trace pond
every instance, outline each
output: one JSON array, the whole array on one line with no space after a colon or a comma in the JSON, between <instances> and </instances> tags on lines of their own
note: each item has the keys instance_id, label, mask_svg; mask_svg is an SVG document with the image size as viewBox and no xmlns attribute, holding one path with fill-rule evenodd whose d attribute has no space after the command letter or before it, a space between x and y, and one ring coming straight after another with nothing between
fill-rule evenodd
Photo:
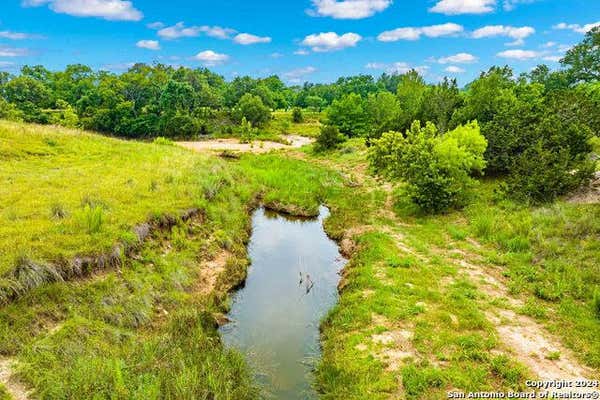
<instances>
[{"instance_id":1,"label":"pond","mask_svg":"<svg viewBox=\"0 0 600 400\"><path fill-rule=\"evenodd\" d=\"M220 332L226 346L235 348L245 355L267 397L275 399L313 399L318 397L312 388L312 372L320 357L319 326L322 319L336 303L339 274L346 261L340 255L337 244L328 238L323 228L323 221L329 214L327 207L321 207L319 218L305 219L292 218L271 212L261 208L255 211L252 221L253 229L248 249L251 264L245 285L233 297L232 308L228 316L232 322L222 327Z\"/></svg>"}]
</instances>

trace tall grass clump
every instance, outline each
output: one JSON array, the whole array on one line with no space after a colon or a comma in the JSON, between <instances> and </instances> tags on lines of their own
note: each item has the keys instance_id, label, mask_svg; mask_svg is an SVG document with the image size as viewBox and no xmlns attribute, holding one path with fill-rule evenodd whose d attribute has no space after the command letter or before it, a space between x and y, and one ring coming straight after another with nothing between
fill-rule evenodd
<instances>
[{"instance_id":1,"label":"tall grass clump","mask_svg":"<svg viewBox=\"0 0 600 400\"><path fill-rule=\"evenodd\" d=\"M593 301L593 307L597 318L600 319L600 289L597 288L595 291Z\"/></svg>"},{"instance_id":2,"label":"tall grass clump","mask_svg":"<svg viewBox=\"0 0 600 400\"><path fill-rule=\"evenodd\" d=\"M86 204L80 214L79 219L81 226L85 229L88 234L94 234L100 232L102 227L104 218L103 213L102 207L97 206L93 206Z\"/></svg>"}]
</instances>

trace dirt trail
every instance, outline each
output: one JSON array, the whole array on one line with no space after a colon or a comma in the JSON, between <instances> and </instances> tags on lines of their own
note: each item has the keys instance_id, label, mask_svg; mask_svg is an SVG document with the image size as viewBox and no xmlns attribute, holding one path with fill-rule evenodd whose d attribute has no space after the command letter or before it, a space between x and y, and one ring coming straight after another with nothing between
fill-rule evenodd
<instances>
[{"instance_id":1,"label":"dirt trail","mask_svg":"<svg viewBox=\"0 0 600 400\"><path fill-rule=\"evenodd\" d=\"M13 363L12 359L0 358L0 382L6 389L13 400L29 400L30 391L29 391L20 383L15 379L14 374L13 368L12 367Z\"/></svg>"},{"instance_id":2,"label":"dirt trail","mask_svg":"<svg viewBox=\"0 0 600 400\"><path fill-rule=\"evenodd\" d=\"M493 306L485 313L488 320L493 323L498 333L498 339L505 346L512 356L528 367L530 371L540 379L545 380L563 379L570 380L590 378L595 374L593 370L580 364L571 350L562 345L559 339L550 334L544 327L532 318L517 313L511 308L518 309L525 305L522 300L511 296L507 288L500 278L499 273L491 268L473 264L464 259L460 259L453 262L461 267L461 272L468 276L491 301L496 300L504 301L507 307ZM464 252L463 257L468 256ZM579 391L574 389L570 391Z\"/></svg>"},{"instance_id":3,"label":"dirt trail","mask_svg":"<svg viewBox=\"0 0 600 400\"><path fill-rule=\"evenodd\" d=\"M177 142L178 145L198 152L217 151L231 151L240 152L263 153L278 149L284 149L299 148L305 145L312 143L313 139L306 137L295 135L288 135L288 136L283 137L291 143L289 145L270 141L255 141L252 143L240 143L238 139L219 139L203 141L189 142Z\"/></svg>"}]
</instances>

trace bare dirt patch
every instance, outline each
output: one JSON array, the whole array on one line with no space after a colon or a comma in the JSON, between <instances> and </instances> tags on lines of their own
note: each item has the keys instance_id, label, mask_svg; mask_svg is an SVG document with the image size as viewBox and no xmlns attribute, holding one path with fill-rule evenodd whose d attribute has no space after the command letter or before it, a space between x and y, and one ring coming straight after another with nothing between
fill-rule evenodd
<instances>
[{"instance_id":1,"label":"bare dirt patch","mask_svg":"<svg viewBox=\"0 0 600 400\"><path fill-rule=\"evenodd\" d=\"M203 262L200 267L199 274L195 289L195 292L204 295L208 295L214 292L216 288L219 276L225 271L227 261L232 255L227 251L223 250L212 259Z\"/></svg>"},{"instance_id":2,"label":"bare dirt patch","mask_svg":"<svg viewBox=\"0 0 600 400\"><path fill-rule=\"evenodd\" d=\"M579 204L596 204L600 203L600 171L595 173L595 176L589 186L581 189L566 200L570 203Z\"/></svg>"},{"instance_id":3,"label":"bare dirt patch","mask_svg":"<svg viewBox=\"0 0 600 400\"><path fill-rule=\"evenodd\" d=\"M212 152L227 151L238 152L265 153L273 150L298 148L312 143L313 139L306 137L295 135L290 135L283 137L291 144L286 144L268 141L255 141L252 143L242 143L237 139L217 139L204 141L186 142L177 142L178 145L199 152Z\"/></svg>"},{"instance_id":4,"label":"bare dirt patch","mask_svg":"<svg viewBox=\"0 0 600 400\"><path fill-rule=\"evenodd\" d=\"M529 371L540 379L546 380L563 379L569 380L582 379L593 377L594 371L578 362L573 352L564 346L559 339L550 334L544 327L532 318L518 314L510 308L518 309L524 306L523 301L510 295L506 286L499 276L489 268L471 263L463 259L453 261L461 267L461 271L469 277L490 300L500 300L505 302L509 307L493 306L485 312L487 318L495 327L498 334L498 338L508 353L527 367ZM569 390L578 392L577 387ZM580 391L587 392L588 388Z\"/></svg>"},{"instance_id":5,"label":"bare dirt patch","mask_svg":"<svg viewBox=\"0 0 600 400\"><path fill-rule=\"evenodd\" d=\"M13 364L12 359L0 358L0 383L2 383L10 395L15 400L29 400L31 392L16 379L14 375Z\"/></svg>"}]
</instances>

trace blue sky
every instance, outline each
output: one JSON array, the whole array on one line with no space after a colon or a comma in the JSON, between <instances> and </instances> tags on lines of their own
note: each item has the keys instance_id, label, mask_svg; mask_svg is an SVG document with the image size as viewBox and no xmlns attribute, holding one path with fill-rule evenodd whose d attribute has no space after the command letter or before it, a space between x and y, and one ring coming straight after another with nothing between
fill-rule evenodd
<instances>
[{"instance_id":1,"label":"blue sky","mask_svg":"<svg viewBox=\"0 0 600 400\"><path fill-rule=\"evenodd\" d=\"M527 71L541 62L557 68L557 60L568 48L582 39L585 32L600 22L600 0L290 0L226 0L214 1L196 0L3 0L0 9L0 69L16 72L22 64L42 64L54 71L72 63L84 63L96 69L106 69L119 72L136 62L158 62L193 67L206 66L230 79L237 75L263 76L277 74L290 84L306 81L329 82L340 76L362 73L403 72L409 68L417 68L432 82L446 75L455 77L464 84L492 65L510 64L517 72Z\"/></svg>"}]
</instances>

